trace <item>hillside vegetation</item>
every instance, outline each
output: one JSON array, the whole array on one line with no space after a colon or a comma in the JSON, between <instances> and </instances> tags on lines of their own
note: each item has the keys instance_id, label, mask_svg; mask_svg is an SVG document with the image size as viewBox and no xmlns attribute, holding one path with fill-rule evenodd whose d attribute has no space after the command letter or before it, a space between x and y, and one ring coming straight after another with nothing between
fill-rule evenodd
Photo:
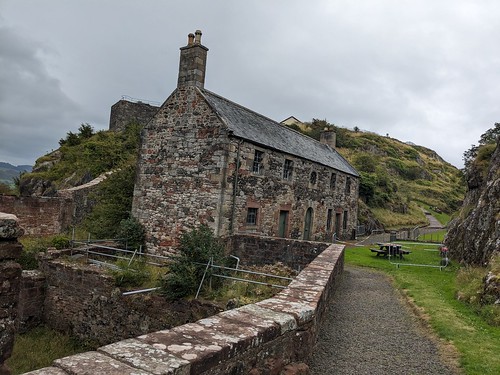
<instances>
[{"instance_id":1,"label":"hillside vegetation","mask_svg":"<svg viewBox=\"0 0 500 375\"><path fill-rule=\"evenodd\" d=\"M318 140L321 131L326 127L336 130L338 150L361 174L359 221L370 229L383 228L388 229L424 225L428 222L420 207L431 207L434 211L452 214L459 206L464 194L463 179L459 170L443 160L433 151L423 147L403 143L395 139L371 133L337 127L322 120L313 120L300 131ZM66 138L61 140L59 149L38 159L32 172L22 176L20 183L20 195L54 196L58 190L80 185L90 181L106 171L116 171L102 185L93 198L99 202L91 216L95 227L91 233L101 233L115 226L118 221L128 218L132 198L135 168L140 136L140 125L130 124L124 132L99 131L95 133L90 125L82 124L77 133L68 132ZM113 216L103 218L102 215Z\"/></svg>"},{"instance_id":2,"label":"hillside vegetation","mask_svg":"<svg viewBox=\"0 0 500 375\"><path fill-rule=\"evenodd\" d=\"M425 224L425 216L419 206L430 206L434 211L451 214L459 208L465 192L465 185L461 171L445 161L434 151L421 146L401 142L396 139L357 129L351 130L333 125L324 120L314 119L304 127L292 126L296 129L319 140L321 131L325 129L334 129L337 135L337 149L361 174L359 195L362 202L360 206L360 222L378 221L387 228L394 228Z\"/></svg>"},{"instance_id":3,"label":"hillside vegetation","mask_svg":"<svg viewBox=\"0 0 500 375\"><path fill-rule=\"evenodd\" d=\"M83 224L85 230L100 238L117 235L120 229L120 223L130 218L137 156L140 138L140 125L131 122L123 132L99 131L95 133L92 127L87 124L81 124L78 133L68 132L66 138L59 141L59 149L38 159L32 172L22 175L20 183L20 195L25 196L54 196L58 190L65 189L84 184L106 172L113 171L111 175L98 185L98 189L88 198L96 202L92 212Z\"/></svg>"}]
</instances>

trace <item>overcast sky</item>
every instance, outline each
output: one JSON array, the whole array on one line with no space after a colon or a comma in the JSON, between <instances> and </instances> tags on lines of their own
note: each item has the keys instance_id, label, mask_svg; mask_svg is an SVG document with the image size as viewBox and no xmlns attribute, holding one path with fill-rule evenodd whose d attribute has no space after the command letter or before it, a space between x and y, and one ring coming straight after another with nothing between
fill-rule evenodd
<instances>
[{"instance_id":1,"label":"overcast sky","mask_svg":"<svg viewBox=\"0 0 500 375\"><path fill-rule=\"evenodd\" d=\"M33 164L37 158L58 147L58 140L84 123L90 123L96 130L108 128L110 108L123 95L162 103L176 87L180 47L187 45L187 33L203 30L202 44L209 48L205 88L277 121L292 115L303 121L319 118L347 128L356 127L435 149L446 161L462 168L462 154L500 119L500 1L484 0L272 0L241 1L231 0L152 1L112 0L0 0L0 160L14 164Z\"/></svg>"}]
</instances>

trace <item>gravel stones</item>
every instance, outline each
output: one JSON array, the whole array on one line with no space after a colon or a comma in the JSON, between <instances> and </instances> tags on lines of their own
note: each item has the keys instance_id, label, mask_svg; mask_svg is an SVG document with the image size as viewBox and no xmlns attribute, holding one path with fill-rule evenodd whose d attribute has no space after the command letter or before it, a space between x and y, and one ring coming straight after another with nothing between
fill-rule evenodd
<instances>
[{"instance_id":1,"label":"gravel stones","mask_svg":"<svg viewBox=\"0 0 500 375\"><path fill-rule=\"evenodd\" d=\"M419 330L418 323L401 300L387 278L382 274L359 268L346 267L342 280L334 295L325 319L322 324L318 340L309 363L311 374L383 374L452 374L455 373L441 362L436 344Z\"/></svg>"}]
</instances>

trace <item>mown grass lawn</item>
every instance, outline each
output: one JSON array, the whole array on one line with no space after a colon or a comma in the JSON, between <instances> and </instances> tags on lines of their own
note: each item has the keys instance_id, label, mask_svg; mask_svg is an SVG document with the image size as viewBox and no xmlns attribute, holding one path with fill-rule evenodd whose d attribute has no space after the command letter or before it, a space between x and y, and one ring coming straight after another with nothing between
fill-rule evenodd
<instances>
[{"instance_id":1,"label":"mown grass lawn","mask_svg":"<svg viewBox=\"0 0 500 375\"><path fill-rule=\"evenodd\" d=\"M443 269L426 267L410 266L409 263L420 264L439 265L441 259L436 245L416 245L403 243L404 247L411 250L411 254L407 255L403 261L391 260L381 257L377 257L366 247L350 247L346 249L345 258L346 264L373 268L384 272L392 278L396 287L400 288L428 317L428 322L436 334L447 342L453 344L460 354L460 365L466 374L500 374L500 327L495 327L488 324L474 312L473 308L456 299L456 279L458 267L453 264ZM399 268L390 262L401 262Z\"/></svg>"}]
</instances>

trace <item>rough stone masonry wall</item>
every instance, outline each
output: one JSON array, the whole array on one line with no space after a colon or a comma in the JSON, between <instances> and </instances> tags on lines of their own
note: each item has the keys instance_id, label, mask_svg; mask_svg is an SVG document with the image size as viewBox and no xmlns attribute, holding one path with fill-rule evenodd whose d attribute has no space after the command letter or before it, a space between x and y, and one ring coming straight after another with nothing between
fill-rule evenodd
<instances>
[{"instance_id":1,"label":"rough stone masonry wall","mask_svg":"<svg viewBox=\"0 0 500 375\"><path fill-rule=\"evenodd\" d=\"M133 102L125 100L120 100L112 106L110 115L109 130L116 131L123 131L130 122L135 121L141 125L146 125L153 117L160 108L143 102Z\"/></svg>"},{"instance_id":2,"label":"rough stone masonry wall","mask_svg":"<svg viewBox=\"0 0 500 375\"><path fill-rule=\"evenodd\" d=\"M43 322L44 303L45 299L46 279L44 275L37 270L22 271L22 276L20 286L17 323L17 329L19 333L23 333L39 325Z\"/></svg>"},{"instance_id":3,"label":"rough stone masonry wall","mask_svg":"<svg viewBox=\"0 0 500 375\"><path fill-rule=\"evenodd\" d=\"M31 375L74 375L93 374L120 375L145 374L201 374L205 375L238 374L285 374L289 369L290 364L305 361L311 353L318 334L319 327L330 298L343 270L343 255L344 247L340 245L331 245L319 255L291 282L287 288L272 298L250 305L220 313L214 316L167 330L160 331L125 340L101 347L97 351L84 353L56 360L54 366L29 373Z\"/></svg>"},{"instance_id":4,"label":"rough stone masonry wall","mask_svg":"<svg viewBox=\"0 0 500 375\"><path fill-rule=\"evenodd\" d=\"M187 87L182 89L178 89L169 97L155 117L144 129L141 137L142 141L133 200L132 214L145 226L148 251L155 253L166 253L176 244L181 233L200 223L208 224L215 229L215 234L219 236L218 229L221 186L224 182L227 135L218 118L195 87Z\"/></svg>"},{"instance_id":5,"label":"rough stone masonry wall","mask_svg":"<svg viewBox=\"0 0 500 375\"><path fill-rule=\"evenodd\" d=\"M4 196L0 195L0 211L16 215L20 221L20 224L28 235L48 235L61 233L66 228L70 227L73 208L71 201L57 197L24 197Z\"/></svg>"},{"instance_id":6,"label":"rough stone masonry wall","mask_svg":"<svg viewBox=\"0 0 500 375\"><path fill-rule=\"evenodd\" d=\"M16 330L17 307L21 276L21 267L16 261L19 257L22 250L22 246L16 239L23 235L23 230L19 224L19 220L13 215L0 212L0 374L10 374L10 371L4 362L11 356L14 343L14 337Z\"/></svg>"},{"instance_id":7,"label":"rough stone masonry wall","mask_svg":"<svg viewBox=\"0 0 500 375\"><path fill-rule=\"evenodd\" d=\"M64 259L65 251L51 251L46 257L41 259L41 271L46 279L46 289L43 307L43 321L52 328L61 331L68 332L86 341L94 342L100 345L154 331L168 328L214 314L220 310L214 306L196 301L180 301L172 304L159 295L142 294L123 296L121 290L115 286L114 278L100 267L83 263L76 263Z\"/></svg>"},{"instance_id":8,"label":"rough stone masonry wall","mask_svg":"<svg viewBox=\"0 0 500 375\"><path fill-rule=\"evenodd\" d=\"M236 235L231 237L228 243L228 248L229 254L239 257L245 265L262 265L280 262L294 269L302 269L314 260L316 256L329 246L327 243L288 239L272 237L264 237L252 235Z\"/></svg>"},{"instance_id":9,"label":"rough stone masonry wall","mask_svg":"<svg viewBox=\"0 0 500 375\"><path fill-rule=\"evenodd\" d=\"M303 239L304 223L307 209L312 207L313 213L310 239L316 241L330 241L334 232L340 238L348 238L357 226L358 178L320 164L270 149L257 146L247 142L240 143L239 150L237 144L234 140L229 154L228 185L232 187L235 174L236 159L239 158L240 166L238 173L238 191L236 196L235 219L235 233L252 233L268 236L278 236L279 231L280 211L288 211L288 219L285 237L299 239ZM255 150L262 151L264 156L261 172L257 174L252 172ZM246 218L248 207L258 208L257 225L247 225ZM288 179L283 178L283 170L286 158L292 162L292 176ZM327 220L328 210L331 210L331 226L327 229ZM312 172L316 173L316 182L311 184L310 179ZM331 185L332 174L335 174L335 185ZM346 215L346 229L342 226ZM226 199L226 204L232 204L231 199ZM338 224L336 220L336 214L340 214ZM347 178L351 182L346 189ZM227 208L228 215L233 213Z\"/></svg>"}]
</instances>

